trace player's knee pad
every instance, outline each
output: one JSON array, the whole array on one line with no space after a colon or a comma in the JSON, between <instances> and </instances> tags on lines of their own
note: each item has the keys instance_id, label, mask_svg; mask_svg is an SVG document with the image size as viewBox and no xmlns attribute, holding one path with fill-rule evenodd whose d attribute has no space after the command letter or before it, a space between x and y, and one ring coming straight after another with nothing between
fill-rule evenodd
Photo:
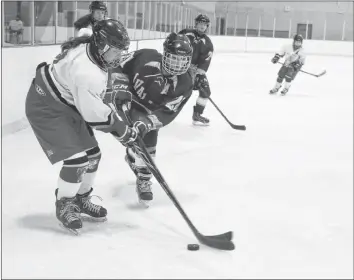
<instances>
[{"instance_id":1,"label":"player's knee pad","mask_svg":"<svg viewBox=\"0 0 354 280\"><path fill-rule=\"evenodd\" d=\"M89 167L87 171L88 172L92 173L97 171L101 158L101 152L99 147L97 146L95 147L90 149L86 151L87 156L89 161Z\"/></svg>"},{"instance_id":2,"label":"player's knee pad","mask_svg":"<svg viewBox=\"0 0 354 280\"><path fill-rule=\"evenodd\" d=\"M60 172L60 178L65 181L71 183L81 183L83 178L89 167L89 161L88 157L85 152L84 152L77 154L63 161L63 166Z\"/></svg>"},{"instance_id":3,"label":"player's knee pad","mask_svg":"<svg viewBox=\"0 0 354 280\"><path fill-rule=\"evenodd\" d=\"M282 83L284 78L279 76L277 78L277 82L280 83Z\"/></svg>"}]
</instances>

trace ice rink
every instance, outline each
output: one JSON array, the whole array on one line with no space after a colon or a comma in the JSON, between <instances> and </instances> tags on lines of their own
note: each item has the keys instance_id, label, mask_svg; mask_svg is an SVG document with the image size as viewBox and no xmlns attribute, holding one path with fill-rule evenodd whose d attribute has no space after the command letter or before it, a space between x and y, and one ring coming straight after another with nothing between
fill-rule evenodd
<instances>
[{"instance_id":1,"label":"ice rink","mask_svg":"<svg viewBox=\"0 0 354 280\"><path fill-rule=\"evenodd\" d=\"M228 53L214 55L208 76L214 100L233 123L247 125L246 132L232 130L210 103L204 114L211 119L211 127L194 127L191 123L192 108L197 96L196 92L175 122L161 130L157 151L157 164L170 186L190 217L201 232L210 235L233 230L236 250L229 252L219 251L202 246L197 252L186 251L187 244L197 242L177 210L157 183L153 185L155 198L149 209L138 208L133 175L124 160L125 149L109 135L96 133L103 154L94 194L102 196L102 203L108 210L108 221L104 223L85 223L80 236L72 236L59 227L55 214L55 191L58 172L62 165L51 166L29 128L3 138L2 181L3 278L10 278L226 278L321 278L352 279L353 275L353 57L309 56L303 70L315 72L328 71L324 77L316 78L299 72L287 96L271 96L267 93L274 85L279 65L273 65L270 61L272 54Z\"/></svg>"}]
</instances>

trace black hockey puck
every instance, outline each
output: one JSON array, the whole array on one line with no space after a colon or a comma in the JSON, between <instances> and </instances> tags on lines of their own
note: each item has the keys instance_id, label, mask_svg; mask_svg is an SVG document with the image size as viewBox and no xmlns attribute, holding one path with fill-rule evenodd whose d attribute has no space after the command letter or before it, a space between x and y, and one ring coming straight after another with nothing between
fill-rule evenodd
<instances>
[{"instance_id":1,"label":"black hockey puck","mask_svg":"<svg viewBox=\"0 0 354 280\"><path fill-rule=\"evenodd\" d=\"M188 244L187 249L191 251L195 251L199 250L200 246L199 248L199 244Z\"/></svg>"}]
</instances>

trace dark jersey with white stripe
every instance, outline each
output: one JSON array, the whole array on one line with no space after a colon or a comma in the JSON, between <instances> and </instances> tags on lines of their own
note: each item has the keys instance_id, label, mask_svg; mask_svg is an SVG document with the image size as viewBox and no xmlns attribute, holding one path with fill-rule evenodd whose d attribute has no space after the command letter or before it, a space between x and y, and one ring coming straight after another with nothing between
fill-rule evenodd
<instances>
[{"instance_id":1,"label":"dark jersey with white stripe","mask_svg":"<svg viewBox=\"0 0 354 280\"><path fill-rule=\"evenodd\" d=\"M185 34L190 40L193 47L193 51L192 64L193 65L197 66L197 68L202 70L207 73L211 61L214 50L213 45L210 38L205 34L200 35L195 29L184 29L179 32L179 34Z\"/></svg>"},{"instance_id":2,"label":"dark jersey with white stripe","mask_svg":"<svg viewBox=\"0 0 354 280\"><path fill-rule=\"evenodd\" d=\"M132 85L132 91L134 98L133 106L143 109L147 112L156 115L160 122L165 125L173 120L179 113L192 94L193 86L192 78L189 72L181 75L169 77L164 76L161 71L162 55L153 49L141 49L130 54L121 64L122 72L127 75Z\"/></svg>"}]
</instances>

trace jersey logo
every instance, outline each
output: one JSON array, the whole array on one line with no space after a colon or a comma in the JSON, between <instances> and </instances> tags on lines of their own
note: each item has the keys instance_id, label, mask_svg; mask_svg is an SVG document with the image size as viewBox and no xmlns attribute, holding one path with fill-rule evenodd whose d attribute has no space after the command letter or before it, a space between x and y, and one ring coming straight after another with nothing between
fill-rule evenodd
<instances>
[{"instance_id":1,"label":"jersey logo","mask_svg":"<svg viewBox=\"0 0 354 280\"><path fill-rule=\"evenodd\" d=\"M164 82L164 80L162 76L157 76L155 80L153 81L158 84L160 85L158 86L162 86L162 85ZM145 77L147 77L146 75Z\"/></svg>"},{"instance_id":2,"label":"jersey logo","mask_svg":"<svg viewBox=\"0 0 354 280\"><path fill-rule=\"evenodd\" d=\"M184 96L180 96L175 99L165 104L165 106L169 109L174 112L176 112L183 101L185 99Z\"/></svg>"},{"instance_id":3,"label":"jersey logo","mask_svg":"<svg viewBox=\"0 0 354 280\"><path fill-rule=\"evenodd\" d=\"M36 84L35 85L36 92L42 96L45 96L46 94L42 89L41 87Z\"/></svg>"}]
</instances>

